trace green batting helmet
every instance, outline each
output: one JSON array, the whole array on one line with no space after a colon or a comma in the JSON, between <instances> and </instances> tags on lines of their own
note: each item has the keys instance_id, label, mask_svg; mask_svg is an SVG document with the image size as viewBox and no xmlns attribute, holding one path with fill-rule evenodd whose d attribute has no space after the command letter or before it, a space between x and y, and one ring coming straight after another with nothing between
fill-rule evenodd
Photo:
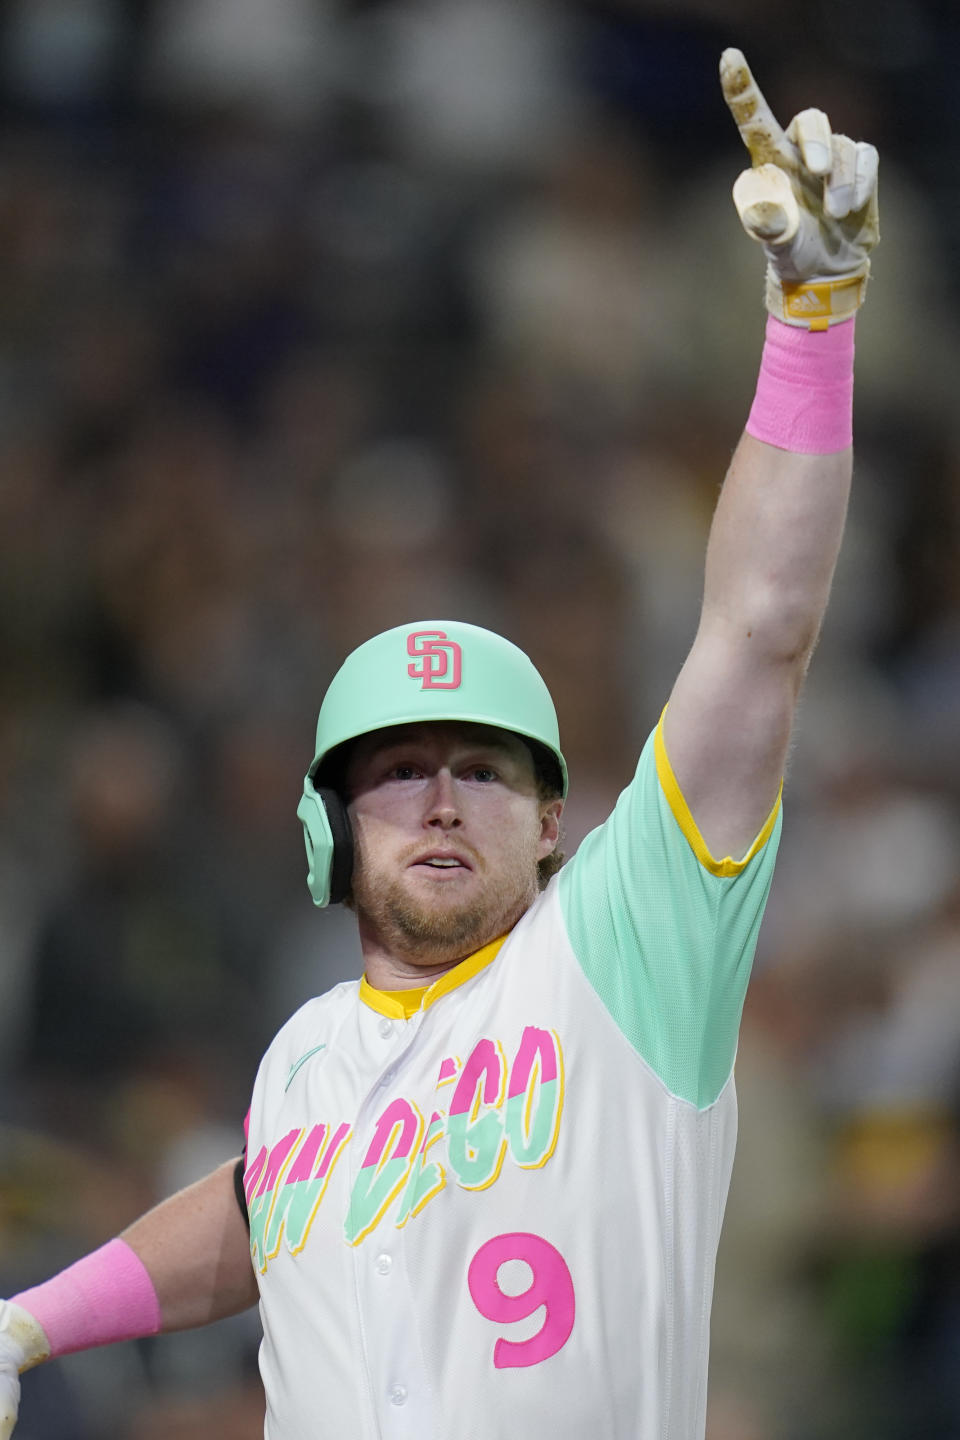
<instances>
[{"instance_id":1,"label":"green batting helmet","mask_svg":"<svg viewBox=\"0 0 960 1440\"><path fill-rule=\"evenodd\" d=\"M365 642L349 655L331 682L322 703L317 724L315 756L307 774L297 813L304 827L308 867L308 885L315 904L322 906L342 900L349 890L353 861L352 840L344 799L321 779L323 764L339 746L370 732L401 724L440 721L472 722L511 731L536 747L543 747L556 764L559 793L567 794L567 768L560 748L557 716L548 688L528 656L511 642L486 629L457 621L424 621L395 627Z\"/></svg>"}]
</instances>

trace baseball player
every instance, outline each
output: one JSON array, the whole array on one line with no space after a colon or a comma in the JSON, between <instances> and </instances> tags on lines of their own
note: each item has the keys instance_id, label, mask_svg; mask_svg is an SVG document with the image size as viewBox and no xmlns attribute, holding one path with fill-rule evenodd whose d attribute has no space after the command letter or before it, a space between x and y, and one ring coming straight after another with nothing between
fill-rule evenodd
<instances>
[{"instance_id":1,"label":"baseball player","mask_svg":"<svg viewBox=\"0 0 960 1440\"><path fill-rule=\"evenodd\" d=\"M721 57L722 88L754 163L733 187L740 220L766 252L768 328L756 398L710 529L701 625L665 709L615 810L560 870L555 855L568 779L551 698L529 659L501 636L445 619L400 626L370 640L347 658L325 695L301 805L314 902L351 904L359 927L365 974L303 1005L272 1042L255 1077L244 1156L157 1207L100 1250L0 1307L0 1438L12 1433L21 1370L67 1351L216 1320L260 1300L268 1439L500 1440L509 1435L558 1440L695 1440L704 1433L709 1320L715 1256L735 1144L734 1056L741 1006L778 846L781 779L796 699L824 611L843 528L851 470L853 330L877 236L876 150L832 133L826 114L807 109L781 131L738 50Z\"/></svg>"}]
</instances>

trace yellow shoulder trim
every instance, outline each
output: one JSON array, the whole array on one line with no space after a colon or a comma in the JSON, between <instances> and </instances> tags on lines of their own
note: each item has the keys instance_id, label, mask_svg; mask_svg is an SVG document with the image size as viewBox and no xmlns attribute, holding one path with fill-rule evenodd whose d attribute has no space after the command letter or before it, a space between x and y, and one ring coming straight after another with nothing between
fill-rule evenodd
<instances>
[{"instance_id":1,"label":"yellow shoulder trim","mask_svg":"<svg viewBox=\"0 0 960 1440\"><path fill-rule=\"evenodd\" d=\"M773 809L746 855L740 861L728 856L718 860L710 852L698 828L675 776L667 753L663 732L663 711L657 729L655 739L655 752L657 772L660 784L676 821L701 865L712 874L719 877L734 877L742 871L769 840L774 827L782 796L782 780Z\"/></svg>"},{"instance_id":2,"label":"yellow shoulder trim","mask_svg":"<svg viewBox=\"0 0 960 1440\"><path fill-rule=\"evenodd\" d=\"M453 990L477 974L495 959L508 936L504 935L491 942L444 973L431 986L398 991L380 990L372 986L364 975L360 981L359 997L369 1008L392 1019L408 1019L419 1010L427 1008L443 995Z\"/></svg>"}]
</instances>

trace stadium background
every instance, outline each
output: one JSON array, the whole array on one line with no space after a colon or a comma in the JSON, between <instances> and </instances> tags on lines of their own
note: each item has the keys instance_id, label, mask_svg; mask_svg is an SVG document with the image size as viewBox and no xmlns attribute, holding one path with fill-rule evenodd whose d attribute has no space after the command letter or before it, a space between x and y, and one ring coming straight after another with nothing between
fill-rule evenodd
<instances>
[{"instance_id":1,"label":"stadium background","mask_svg":"<svg viewBox=\"0 0 960 1440\"><path fill-rule=\"evenodd\" d=\"M827 626L804 701L786 798L789 819L738 1059L742 1136L717 1278L708 1440L947 1440L960 1434L960 1258L957 1115L960 1068L960 764L960 438L956 405L960 12L946 0L771 6L760 0L565 5L528 0L7 0L0 25L0 1293L10 1294L98 1244L155 1200L236 1151L254 1066L274 1027L307 995L357 970L348 917L311 909L295 807L323 685L348 647L398 619L446 613L501 628L536 657L555 694L573 778L567 850L611 805L693 635L708 514L751 398L763 327L760 255L742 236L727 194L744 157L715 80L722 47L743 47L779 116L818 103L839 128L880 146L883 240L859 333L856 501ZM19 1440L245 1440L261 1433L254 1315L200 1333L72 1357L27 1377Z\"/></svg>"}]
</instances>

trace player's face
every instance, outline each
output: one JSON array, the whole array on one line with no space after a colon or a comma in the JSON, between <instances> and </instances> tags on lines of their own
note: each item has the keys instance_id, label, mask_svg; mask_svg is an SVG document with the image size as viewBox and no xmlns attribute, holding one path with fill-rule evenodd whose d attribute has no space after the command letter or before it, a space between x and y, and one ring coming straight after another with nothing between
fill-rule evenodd
<instances>
[{"instance_id":1,"label":"player's face","mask_svg":"<svg viewBox=\"0 0 960 1440\"><path fill-rule=\"evenodd\" d=\"M353 894L363 942L376 945L407 961L430 967L459 959L506 931L530 905L538 893L537 865L557 846L561 800L542 801L538 795L532 756L525 743L506 732L474 724L437 722L391 728L362 738L353 749L346 777L356 848Z\"/></svg>"}]
</instances>

